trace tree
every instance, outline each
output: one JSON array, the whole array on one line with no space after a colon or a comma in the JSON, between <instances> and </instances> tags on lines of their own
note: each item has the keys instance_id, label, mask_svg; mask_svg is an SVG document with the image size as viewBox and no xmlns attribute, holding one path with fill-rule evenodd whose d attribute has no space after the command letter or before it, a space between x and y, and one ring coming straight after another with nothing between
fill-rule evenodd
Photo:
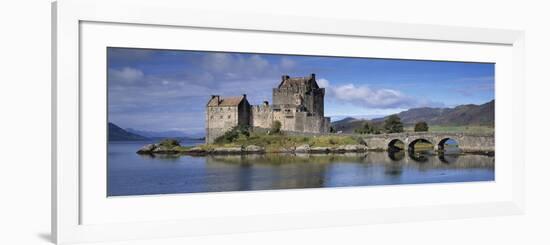
<instances>
[{"instance_id":1,"label":"tree","mask_svg":"<svg viewBox=\"0 0 550 245\"><path fill-rule=\"evenodd\" d=\"M385 129L387 133L396 133L403 132L403 125L400 119L397 115L394 114L385 119L384 124L384 129Z\"/></svg>"},{"instance_id":2,"label":"tree","mask_svg":"<svg viewBox=\"0 0 550 245\"><path fill-rule=\"evenodd\" d=\"M280 132L280 130L282 126L281 122L277 120L276 120L274 121L273 121L271 129L269 133L270 134L279 134Z\"/></svg>"},{"instance_id":3,"label":"tree","mask_svg":"<svg viewBox=\"0 0 550 245\"><path fill-rule=\"evenodd\" d=\"M365 122L362 126L362 127L355 129L355 133L362 134L371 134L375 133L376 129L368 122Z\"/></svg>"},{"instance_id":4,"label":"tree","mask_svg":"<svg viewBox=\"0 0 550 245\"><path fill-rule=\"evenodd\" d=\"M421 121L421 122L416 123L414 129L415 132L427 132L429 129L428 125L425 121Z\"/></svg>"}]
</instances>

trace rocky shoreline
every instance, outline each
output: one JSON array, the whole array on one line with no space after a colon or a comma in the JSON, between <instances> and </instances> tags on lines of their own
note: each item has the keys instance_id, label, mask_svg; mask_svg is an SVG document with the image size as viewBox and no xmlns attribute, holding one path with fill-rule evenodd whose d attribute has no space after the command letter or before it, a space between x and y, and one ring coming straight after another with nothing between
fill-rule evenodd
<instances>
[{"instance_id":1,"label":"rocky shoreline","mask_svg":"<svg viewBox=\"0 0 550 245\"><path fill-rule=\"evenodd\" d=\"M321 154L326 153L363 153L369 151L385 151L378 148L369 148L363 144L347 144L328 146L318 146L307 144L303 144L295 146L285 147L270 147L268 148L256 145L227 145L225 146L205 144L192 147L185 147L180 145L178 141L174 140L164 140L159 143L152 144L148 144L139 149L136 153L142 155L166 154L171 155L228 155L251 154L282 153L300 154L315 153ZM494 151L487 151L466 149L461 151L460 154L472 154L494 156Z\"/></svg>"},{"instance_id":2,"label":"rocky shoreline","mask_svg":"<svg viewBox=\"0 0 550 245\"><path fill-rule=\"evenodd\" d=\"M161 143L149 144L144 146L137 151L137 154L182 154L195 155L240 154L254 154L277 153L335 153L358 152L365 152L369 149L364 145L357 144L355 145L344 145L332 147L327 147L311 146L307 144L300 145L296 147L284 148L267 150L263 147L254 145L225 147L209 146L182 147L178 145L168 146Z\"/></svg>"}]
</instances>

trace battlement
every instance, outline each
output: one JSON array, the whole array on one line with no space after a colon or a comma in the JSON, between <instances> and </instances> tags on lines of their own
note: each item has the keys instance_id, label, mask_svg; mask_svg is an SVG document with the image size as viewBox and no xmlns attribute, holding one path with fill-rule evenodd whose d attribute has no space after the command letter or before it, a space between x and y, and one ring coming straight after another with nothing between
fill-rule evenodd
<instances>
[{"instance_id":1,"label":"battlement","mask_svg":"<svg viewBox=\"0 0 550 245\"><path fill-rule=\"evenodd\" d=\"M277 87L272 89L273 101L273 106L266 101L259 105L250 105L247 100L246 95L234 97L222 97L218 95L213 95L207 104L207 108L215 108L229 106L237 109L229 108L225 110L211 109L207 109L206 125L207 137L207 143L212 143L215 139L237 125L248 125L257 128L271 128L275 120L281 122L281 129L285 131L290 131L312 133L328 133L330 126L330 118L324 118L324 101L325 89L318 86L316 80L315 73L305 77L291 77L287 75L281 76L281 81Z\"/></svg>"}]
</instances>

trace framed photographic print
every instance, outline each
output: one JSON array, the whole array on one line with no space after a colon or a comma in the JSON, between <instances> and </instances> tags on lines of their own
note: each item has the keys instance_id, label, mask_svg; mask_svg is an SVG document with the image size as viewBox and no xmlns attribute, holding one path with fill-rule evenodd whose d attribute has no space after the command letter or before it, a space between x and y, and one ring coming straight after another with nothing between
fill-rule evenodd
<instances>
[{"instance_id":1,"label":"framed photographic print","mask_svg":"<svg viewBox=\"0 0 550 245\"><path fill-rule=\"evenodd\" d=\"M412 60L202 51L150 49L107 47L107 75L108 111L107 196L214 192L402 184L494 181L494 63ZM297 77L285 74L308 74Z\"/></svg>"},{"instance_id":2,"label":"framed photographic print","mask_svg":"<svg viewBox=\"0 0 550 245\"><path fill-rule=\"evenodd\" d=\"M57 243L154 238L253 231L518 214L523 211L523 35L521 31L265 15L192 11L176 1L169 6L145 0L133 1L130 6L114 1L65 1L53 3L53 129L54 151L52 163L53 197L52 232Z\"/></svg>"}]
</instances>

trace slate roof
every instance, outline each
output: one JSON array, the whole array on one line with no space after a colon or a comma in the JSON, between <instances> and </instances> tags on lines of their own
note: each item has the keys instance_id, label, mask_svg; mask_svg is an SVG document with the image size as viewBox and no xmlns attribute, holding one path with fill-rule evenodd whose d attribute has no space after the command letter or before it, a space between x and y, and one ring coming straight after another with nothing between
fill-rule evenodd
<instances>
[{"instance_id":1,"label":"slate roof","mask_svg":"<svg viewBox=\"0 0 550 245\"><path fill-rule=\"evenodd\" d=\"M238 106L245 97L246 96L236 96L232 97L228 97L222 98L223 97L217 97L211 98L212 99L208 102L208 106ZM218 102L218 98L219 98L219 104Z\"/></svg>"},{"instance_id":2,"label":"slate roof","mask_svg":"<svg viewBox=\"0 0 550 245\"><path fill-rule=\"evenodd\" d=\"M310 76L304 77L290 77L286 75L282 76L282 80L278 87L280 88L291 87L304 86L308 87L310 86L314 88L319 88L319 87L316 82L314 73Z\"/></svg>"}]
</instances>

